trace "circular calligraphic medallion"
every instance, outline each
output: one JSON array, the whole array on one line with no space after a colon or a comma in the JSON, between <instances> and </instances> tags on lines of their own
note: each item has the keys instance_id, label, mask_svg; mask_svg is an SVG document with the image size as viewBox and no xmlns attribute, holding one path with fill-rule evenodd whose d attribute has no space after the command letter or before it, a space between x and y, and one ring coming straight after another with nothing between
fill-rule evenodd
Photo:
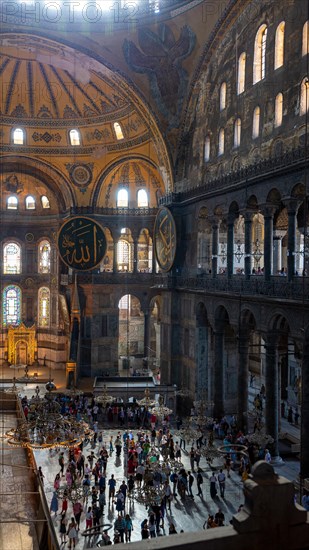
<instances>
[{"instance_id":1,"label":"circular calligraphic medallion","mask_svg":"<svg viewBox=\"0 0 309 550\"><path fill-rule=\"evenodd\" d=\"M170 211L165 207L161 207L158 212L156 217L154 229L154 237L155 253L158 264L162 271L167 272L172 268L174 262L176 250L176 229L173 217Z\"/></svg>"},{"instance_id":2,"label":"circular calligraphic medallion","mask_svg":"<svg viewBox=\"0 0 309 550\"><path fill-rule=\"evenodd\" d=\"M59 254L63 262L70 268L81 271L86 271L95 268L102 260L106 252L107 245L104 230L96 221L86 217L74 217L66 221L61 227L58 234L58 248Z\"/></svg>"},{"instance_id":3,"label":"circular calligraphic medallion","mask_svg":"<svg viewBox=\"0 0 309 550\"><path fill-rule=\"evenodd\" d=\"M88 165L82 164L75 164L71 167L70 171L70 175L73 182L76 186L81 187L87 186L91 183L92 177L92 172Z\"/></svg>"}]
</instances>

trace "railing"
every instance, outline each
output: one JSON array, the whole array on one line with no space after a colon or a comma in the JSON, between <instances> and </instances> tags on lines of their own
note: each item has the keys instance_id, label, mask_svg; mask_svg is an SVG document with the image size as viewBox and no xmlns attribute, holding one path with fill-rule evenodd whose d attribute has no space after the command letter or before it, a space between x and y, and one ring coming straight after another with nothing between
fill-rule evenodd
<instances>
[{"instance_id":1,"label":"railing","mask_svg":"<svg viewBox=\"0 0 309 550\"><path fill-rule=\"evenodd\" d=\"M174 203L181 203L194 198L199 198L204 195L211 194L216 191L231 187L259 179L262 175L264 178L267 174L276 172L285 171L300 164L308 164L309 158L306 148L301 146L281 155L261 160L249 165L228 173L222 176L211 179L199 186L177 193L174 192L166 195L160 199L160 205L166 205Z\"/></svg>"},{"instance_id":2,"label":"railing","mask_svg":"<svg viewBox=\"0 0 309 550\"><path fill-rule=\"evenodd\" d=\"M213 293L232 293L236 295L266 296L270 298L278 298L309 302L309 278L300 277L289 283L286 278L274 276L270 281L265 281L263 277L257 276L252 276L248 281L241 275L236 275L229 280L225 275L219 275L215 278L208 276L182 276L162 275L161 287L165 289L182 289L200 292L201 291Z\"/></svg>"},{"instance_id":3,"label":"railing","mask_svg":"<svg viewBox=\"0 0 309 550\"><path fill-rule=\"evenodd\" d=\"M123 272L104 272L96 274L78 273L78 284L124 284L147 285L159 287L166 284L165 280L165 276L162 274L145 273L137 272L139 273ZM72 280L68 281L72 283Z\"/></svg>"},{"instance_id":4,"label":"railing","mask_svg":"<svg viewBox=\"0 0 309 550\"><path fill-rule=\"evenodd\" d=\"M100 215L113 216L117 215L118 216L156 216L159 208L153 207L147 207L124 208L120 207L110 208L104 207L82 206L76 206L70 208L70 215L92 215L96 214Z\"/></svg>"}]
</instances>

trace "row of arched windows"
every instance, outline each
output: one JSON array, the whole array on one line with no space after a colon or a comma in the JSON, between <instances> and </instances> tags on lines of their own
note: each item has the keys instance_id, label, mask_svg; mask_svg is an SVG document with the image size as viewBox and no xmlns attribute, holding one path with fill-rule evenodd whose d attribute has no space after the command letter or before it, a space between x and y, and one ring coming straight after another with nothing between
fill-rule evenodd
<instances>
[{"instance_id":1,"label":"row of arched windows","mask_svg":"<svg viewBox=\"0 0 309 550\"><path fill-rule=\"evenodd\" d=\"M22 299L22 293L20 287L16 285L9 285L4 288L2 298L2 320L3 326L14 325L14 326L19 325L21 321ZM46 328L50 326L50 291L48 287L41 287L38 291L38 326L42 328Z\"/></svg>"},{"instance_id":2,"label":"row of arched windows","mask_svg":"<svg viewBox=\"0 0 309 550\"><path fill-rule=\"evenodd\" d=\"M19 201L18 197L14 195L10 195L7 199L7 209L10 210L17 210L19 205ZM35 210L36 208L36 200L32 195L28 195L25 199L25 206L26 210ZM48 209L50 208L50 204L49 200L47 196L44 195L40 197L40 202L43 209Z\"/></svg>"},{"instance_id":3,"label":"row of arched windows","mask_svg":"<svg viewBox=\"0 0 309 550\"><path fill-rule=\"evenodd\" d=\"M11 140L14 145L24 145L26 142L26 130L21 127L17 127L12 130L12 135ZM69 130L68 135L69 144L72 146L80 146L82 143L80 130L76 128ZM114 133L117 140L121 140L124 139L123 129L119 122L115 122L113 125Z\"/></svg>"},{"instance_id":4,"label":"row of arched windows","mask_svg":"<svg viewBox=\"0 0 309 550\"><path fill-rule=\"evenodd\" d=\"M300 105L299 112L301 116L307 113L309 109L309 81L307 76L301 81L300 94ZM283 102L284 100L283 95L280 91L275 97L274 110L274 127L276 128L281 126L283 121ZM259 106L256 106L253 111L252 126L252 139L256 139L260 136L261 126L261 110ZM238 116L234 122L234 132L233 147L236 148L240 146L241 142L241 120ZM220 127L218 135L218 156L224 155L225 150L225 129ZM211 142L210 137L208 134L205 139L204 154L204 159L206 163L210 160L210 150Z\"/></svg>"},{"instance_id":5,"label":"row of arched windows","mask_svg":"<svg viewBox=\"0 0 309 550\"><path fill-rule=\"evenodd\" d=\"M22 271L21 247L18 243L14 242L8 242L3 247L3 274L20 274ZM38 250L38 273L43 274L50 273L51 267L51 246L48 240L43 240L39 243Z\"/></svg>"},{"instance_id":6,"label":"row of arched windows","mask_svg":"<svg viewBox=\"0 0 309 550\"><path fill-rule=\"evenodd\" d=\"M253 63L253 85L264 79L266 74L266 53L267 31L267 25L264 24L259 27L255 37ZM284 65L285 22L281 21L277 27L275 35L274 62L274 70L278 69ZM246 52L242 52L238 57L237 70L237 82L236 86L238 95L242 94L245 90L246 84L246 63L247 57ZM309 20L303 25L302 42L302 56L309 54ZM226 82L222 82L219 94L219 108L222 112L227 106L227 87Z\"/></svg>"}]
</instances>

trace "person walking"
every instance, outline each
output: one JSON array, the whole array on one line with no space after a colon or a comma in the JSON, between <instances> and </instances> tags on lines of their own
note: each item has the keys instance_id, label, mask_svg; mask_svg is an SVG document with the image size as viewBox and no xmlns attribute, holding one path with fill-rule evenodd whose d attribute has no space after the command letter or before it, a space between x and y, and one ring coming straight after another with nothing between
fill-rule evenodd
<instances>
[{"instance_id":1,"label":"person walking","mask_svg":"<svg viewBox=\"0 0 309 550\"><path fill-rule=\"evenodd\" d=\"M108 482L109 490L109 501L111 498L113 499L115 495L115 490L116 482L114 478L114 474L112 474L111 477Z\"/></svg>"},{"instance_id":2,"label":"person walking","mask_svg":"<svg viewBox=\"0 0 309 550\"><path fill-rule=\"evenodd\" d=\"M116 531L119 533L121 540L121 542L124 542L124 535L126 527L126 523L124 518L119 514L118 515L118 516L114 523L114 531Z\"/></svg>"},{"instance_id":3,"label":"person walking","mask_svg":"<svg viewBox=\"0 0 309 550\"><path fill-rule=\"evenodd\" d=\"M201 486L203 483L203 478L202 474L201 469L198 469L197 478L197 485L198 491L197 496L198 496L202 497L203 495L202 491Z\"/></svg>"},{"instance_id":4,"label":"person walking","mask_svg":"<svg viewBox=\"0 0 309 550\"><path fill-rule=\"evenodd\" d=\"M194 478L193 474L189 471L188 472L188 481L189 495L193 500L194 498L192 490L192 487L194 482Z\"/></svg>"},{"instance_id":5,"label":"person walking","mask_svg":"<svg viewBox=\"0 0 309 550\"><path fill-rule=\"evenodd\" d=\"M93 521L93 517L92 508L93 507L89 506L87 511L85 515L86 521L86 529L88 529L92 527Z\"/></svg>"},{"instance_id":6,"label":"person walking","mask_svg":"<svg viewBox=\"0 0 309 550\"><path fill-rule=\"evenodd\" d=\"M60 534L61 544L66 544L66 535L67 531L66 527L67 523L65 516L65 514L62 514L60 520L59 532Z\"/></svg>"},{"instance_id":7,"label":"person walking","mask_svg":"<svg viewBox=\"0 0 309 550\"><path fill-rule=\"evenodd\" d=\"M72 517L70 522L68 526L67 534L69 539L69 547L67 548L71 549L73 545L73 548L75 548L76 544L77 534L76 523L74 519L74 517Z\"/></svg>"},{"instance_id":8,"label":"person walking","mask_svg":"<svg viewBox=\"0 0 309 550\"><path fill-rule=\"evenodd\" d=\"M126 514L125 519L125 536L126 542L131 542L131 533L133 529L133 523L131 518L129 514Z\"/></svg>"},{"instance_id":9,"label":"person walking","mask_svg":"<svg viewBox=\"0 0 309 550\"><path fill-rule=\"evenodd\" d=\"M217 494L217 489L216 482L217 484L217 479L214 473L213 472L209 479L210 483L210 492L211 498L215 498Z\"/></svg>"},{"instance_id":10,"label":"person walking","mask_svg":"<svg viewBox=\"0 0 309 550\"><path fill-rule=\"evenodd\" d=\"M79 530L81 515L83 511L83 507L81 503L79 502L75 502L73 505L73 512L77 527L77 531L79 531Z\"/></svg>"},{"instance_id":11,"label":"person walking","mask_svg":"<svg viewBox=\"0 0 309 550\"><path fill-rule=\"evenodd\" d=\"M194 470L195 460L195 451L193 446L192 446L189 454L191 470L192 472L196 471Z\"/></svg>"},{"instance_id":12,"label":"person walking","mask_svg":"<svg viewBox=\"0 0 309 550\"><path fill-rule=\"evenodd\" d=\"M50 506L50 510L51 514L53 512L55 513L55 517L57 516L58 508L59 508L58 503L58 497L56 491L54 491L53 494Z\"/></svg>"},{"instance_id":13,"label":"person walking","mask_svg":"<svg viewBox=\"0 0 309 550\"><path fill-rule=\"evenodd\" d=\"M223 499L224 498L225 492L225 486L226 478L224 473L222 469L220 469L220 471L217 477L218 479L220 491L220 495Z\"/></svg>"}]
</instances>

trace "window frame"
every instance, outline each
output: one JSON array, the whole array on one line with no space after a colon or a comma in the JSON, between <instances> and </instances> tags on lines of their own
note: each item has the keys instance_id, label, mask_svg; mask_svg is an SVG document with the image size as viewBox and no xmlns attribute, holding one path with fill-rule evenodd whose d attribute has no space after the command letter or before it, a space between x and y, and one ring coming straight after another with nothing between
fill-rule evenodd
<instances>
[{"instance_id":1,"label":"window frame","mask_svg":"<svg viewBox=\"0 0 309 550\"><path fill-rule=\"evenodd\" d=\"M254 46L253 69L253 83L254 85L263 80L266 76L266 59L267 41L268 27L264 22L259 28L256 34L255 39Z\"/></svg>"},{"instance_id":2,"label":"window frame","mask_svg":"<svg viewBox=\"0 0 309 550\"><path fill-rule=\"evenodd\" d=\"M285 21L281 21L278 25L276 30L275 37L274 63L274 70L278 69L284 65L284 60L285 54L284 56L285 38Z\"/></svg>"},{"instance_id":3,"label":"window frame","mask_svg":"<svg viewBox=\"0 0 309 550\"><path fill-rule=\"evenodd\" d=\"M239 56L238 60L237 69L237 95L241 95L245 90L246 69L246 60L247 56L245 51L243 51Z\"/></svg>"},{"instance_id":4,"label":"window frame","mask_svg":"<svg viewBox=\"0 0 309 550\"><path fill-rule=\"evenodd\" d=\"M26 132L24 128L20 126L16 126L12 128L11 139L12 145L18 146L25 145L26 143ZM22 135L22 143L17 143L16 144L14 135L16 131L20 131Z\"/></svg>"},{"instance_id":5,"label":"window frame","mask_svg":"<svg viewBox=\"0 0 309 550\"><path fill-rule=\"evenodd\" d=\"M75 147L81 146L82 145L81 134L80 130L77 128L71 128L68 132L69 138L69 142L70 146ZM72 133L75 132L78 137L78 143L74 143L74 138L72 138Z\"/></svg>"}]
</instances>

